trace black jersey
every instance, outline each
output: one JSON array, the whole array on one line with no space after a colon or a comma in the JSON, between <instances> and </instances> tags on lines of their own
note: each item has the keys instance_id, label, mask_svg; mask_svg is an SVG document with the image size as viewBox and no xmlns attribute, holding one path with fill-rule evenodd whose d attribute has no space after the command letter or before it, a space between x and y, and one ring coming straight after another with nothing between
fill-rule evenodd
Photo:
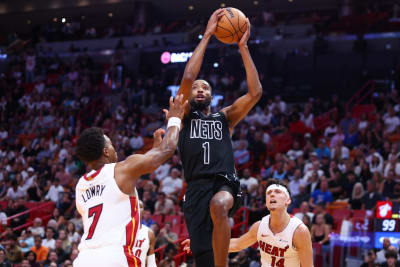
<instances>
[{"instance_id":1,"label":"black jersey","mask_svg":"<svg viewBox=\"0 0 400 267\"><path fill-rule=\"evenodd\" d=\"M232 142L230 134L228 122L223 112L213 113L206 116L199 111L191 110L187 116L183 119L183 128L180 133L178 146L183 167L185 180L189 182L197 178L215 174L235 174L235 168L233 155Z\"/></svg>"}]
</instances>

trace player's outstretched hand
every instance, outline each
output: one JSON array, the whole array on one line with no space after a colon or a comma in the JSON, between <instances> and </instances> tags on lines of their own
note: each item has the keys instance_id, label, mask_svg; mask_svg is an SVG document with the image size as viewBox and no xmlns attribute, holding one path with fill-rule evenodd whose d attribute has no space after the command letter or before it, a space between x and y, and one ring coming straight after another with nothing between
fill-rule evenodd
<instances>
[{"instance_id":1,"label":"player's outstretched hand","mask_svg":"<svg viewBox=\"0 0 400 267\"><path fill-rule=\"evenodd\" d=\"M185 251L188 255L189 254L191 253L190 244L190 239L185 239L185 240L181 242L181 246L183 246L183 249L181 250Z\"/></svg>"},{"instance_id":2,"label":"player's outstretched hand","mask_svg":"<svg viewBox=\"0 0 400 267\"><path fill-rule=\"evenodd\" d=\"M162 137L165 133L165 130L161 128L160 128L156 130L153 135L153 148L154 148L158 147L161 143L162 141Z\"/></svg>"},{"instance_id":3,"label":"player's outstretched hand","mask_svg":"<svg viewBox=\"0 0 400 267\"><path fill-rule=\"evenodd\" d=\"M251 27L249 19L248 18L246 19L247 23L247 27L246 31L243 35L238 44L239 48L241 46L246 46L247 44L248 39L249 41L250 35Z\"/></svg>"},{"instance_id":4,"label":"player's outstretched hand","mask_svg":"<svg viewBox=\"0 0 400 267\"><path fill-rule=\"evenodd\" d=\"M177 117L181 119L182 120L183 119L186 108L188 105L188 100L186 100L183 104L183 94L179 94L174 100L172 96L171 95L169 102L169 110L163 109L164 114L165 112L166 118L167 120L172 117Z\"/></svg>"},{"instance_id":5,"label":"player's outstretched hand","mask_svg":"<svg viewBox=\"0 0 400 267\"><path fill-rule=\"evenodd\" d=\"M204 35L210 35L210 36L214 34L216 30L219 19L224 15L224 9L220 8L215 11L214 12L209 19Z\"/></svg>"}]
</instances>

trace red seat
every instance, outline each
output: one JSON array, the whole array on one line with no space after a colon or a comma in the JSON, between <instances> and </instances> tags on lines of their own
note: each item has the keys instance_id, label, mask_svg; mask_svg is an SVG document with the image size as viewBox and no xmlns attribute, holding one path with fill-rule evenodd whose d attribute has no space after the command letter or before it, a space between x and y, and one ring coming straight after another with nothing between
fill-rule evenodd
<instances>
[{"instance_id":1,"label":"red seat","mask_svg":"<svg viewBox=\"0 0 400 267\"><path fill-rule=\"evenodd\" d=\"M353 210L353 216L351 217L359 219L364 219L366 216L366 211L364 210Z\"/></svg>"},{"instance_id":2,"label":"red seat","mask_svg":"<svg viewBox=\"0 0 400 267\"><path fill-rule=\"evenodd\" d=\"M161 229L163 222L163 216L161 215L151 215L151 219L156 223L158 224Z\"/></svg>"},{"instance_id":3,"label":"red seat","mask_svg":"<svg viewBox=\"0 0 400 267\"><path fill-rule=\"evenodd\" d=\"M187 226L185 221L183 221L183 223L181 225L179 237L186 238L190 237L189 236Z\"/></svg>"}]
</instances>

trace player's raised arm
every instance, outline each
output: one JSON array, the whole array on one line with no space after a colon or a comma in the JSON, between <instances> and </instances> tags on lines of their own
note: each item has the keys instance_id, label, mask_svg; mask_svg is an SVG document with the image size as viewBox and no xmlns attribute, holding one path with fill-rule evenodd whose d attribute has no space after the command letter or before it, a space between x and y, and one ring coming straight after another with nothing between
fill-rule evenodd
<instances>
[{"instance_id":1,"label":"player's raised arm","mask_svg":"<svg viewBox=\"0 0 400 267\"><path fill-rule=\"evenodd\" d=\"M188 104L187 101L183 102L183 95L178 95L174 101L171 96L170 102L169 117L167 132L164 138L160 142L163 130L156 130L154 143L156 143L151 150L144 154L133 154L124 161L117 163L116 170L116 177L121 177L122 180L135 180L144 174L153 172L156 169L169 158L174 154L177 146L179 135L179 131L181 123L181 119L183 118L185 109Z\"/></svg>"},{"instance_id":2,"label":"player's raised arm","mask_svg":"<svg viewBox=\"0 0 400 267\"><path fill-rule=\"evenodd\" d=\"M223 15L223 9L217 9L211 16L208 22L207 27L203 36L200 42L197 46L192 55L190 59L186 65L180 87L178 91L178 95L183 93L183 101L186 101L189 97L191 93L192 84L196 79L200 70L202 64L205 51L210 39L214 33L216 29L219 18ZM189 111L189 107L186 108L185 115Z\"/></svg>"},{"instance_id":3,"label":"player's raised arm","mask_svg":"<svg viewBox=\"0 0 400 267\"><path fill-rule=\"evenodd\" d=\"M304 224L300 224L297 228L294 233L293 238L293 243L296 248L297 248L299 255L300 259L301 267L313 267L313 256L311 238L310 232Z\"/></svg>"},{"instance_id":4,"label":"player's raised arm","mask_svg":"<svg viewBox=\"0 0 400 267\"><path fill-rule=\"evenodd\" d=\"M231 238L230 241L229 248L229 252L237 252L247 248L257 242L257 234L260 223L260 221L258 221L252 225L247 233L238 238Z\"/></svg>"},{"instance_id":5,"label":"player's raised arm","mask_svg":"<svg viewBox=\"0 0 400 267\"><path fill-rule=\"evenodd\" d=\"M250 36L250 23L247 18L247 29L238 44L246 72L247 81L248 87L248 92L244 95L237 99L232 105L222 109L230 124L231 133L235 125L237 125L248 113L254 106L258 102L262 95L262 87L260 82L258 73L250 54L247 44L247 42Z\"/></svg>"}]
</instances>

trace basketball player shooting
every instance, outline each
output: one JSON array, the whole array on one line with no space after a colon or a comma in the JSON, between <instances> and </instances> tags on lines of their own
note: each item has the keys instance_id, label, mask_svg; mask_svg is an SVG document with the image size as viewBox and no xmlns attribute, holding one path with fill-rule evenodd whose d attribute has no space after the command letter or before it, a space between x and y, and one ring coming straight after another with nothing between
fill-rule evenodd
<instances>
[{"instance_id":1,"label":"basketball player shooting","mask_svg":"<svg viewBox=\"0 0 400 267\"><path fill-rule=\"evenodd\" d=\"M73 267L85 267L89 266L106 267L143 267L141 260L132 252L137 232L140 225L139 215L138 198L135 186L137 180L141 175L152 172L174 154L178 141L180 127L187 101L183 101L183 95L178 95L175 100L170 99L169 116L167 131L163 140L161 136L165 133L161 128L155 132L153 148L143 155L137 154L132 155L123 161L117 162L117 154L110 140L100 128L89 128L83 131L77 141L76 154L91 170L80 179L76 187L76 207L83 220L84 233L78 248L80 253L73 263ZM154 255L147 259L148 266L155 266L155 259Z\"/></svg>"},{"instance_id":2,"label":"basketball player shooting","mask_svg":"<svg viewBox=\"0 0 400 267\"><path fill-rule=\"evenodd\" d=\"M261 221L255 222L251 227L248 232L238 238L234 238L230 240L229 252L238 252L251 246L257 242L260 251L262 267L313 267L313 258L311 238L310 232L301 220L288 214L286 209L291 202L290 194L286 186L281 181L274 179L270 179L267 185L266 196L266 205L271 214L263 217ZM183 243L185 252L190 252L189 246L191 241L186 239Z\"/></svg>"},{"instance_id":3,"label":"basketball player shooting","mask_svg":"<svg viewBox=\"0 0 400 267\"><path fill-rule=\"evenodd\" d=\"M228 218L240 207L240 183L236 175L231 138L233 129L247 114L258 101L262 94L262 90L257 71L248 49L247 42L250 36L250 25L247 18L247 29L238 43L247 76L248 92L237 100L230 106L224 108L219 112L211 114L210 104L212 99L211 93L212 89L209 83L204 80L196 80L202 63L205 50L212 36L215 32L219 18L223 17L223 9L217 9L210 18L203 37L186 66L178 94L183 94L183 100L189 100L190 106L186 110L178 145L184 171L184 177L188 184L183 207L184 215L191 241L191 245L196 265L203 267L211 266L223 267L227 266L227 258L231 231Z\"/></svg>"}]
</instances>

